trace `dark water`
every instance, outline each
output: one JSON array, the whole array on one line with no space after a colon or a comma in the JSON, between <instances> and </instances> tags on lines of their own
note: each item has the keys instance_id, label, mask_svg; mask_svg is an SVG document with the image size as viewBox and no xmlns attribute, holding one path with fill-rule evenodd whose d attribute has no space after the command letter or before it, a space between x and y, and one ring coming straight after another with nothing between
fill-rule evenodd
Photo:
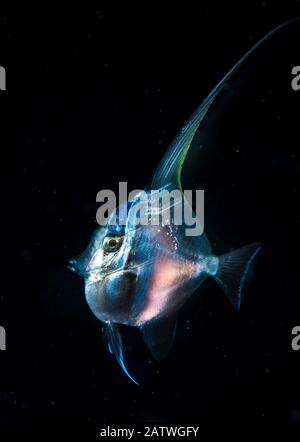
<instances>
[{"instance_id":1,"label":"dark water","mask_svg":"<svg viewBox=\"0 0 300 442\"><path fill-rule=\"evenodd\" d=\"M175 345L169 359L159 364L151 360L139 337L133 330L127 331L129 365L143 382L139 389L127 379L103 345L100 324L89 310L84 299L83 282L67 270L65 261L83 250L95 228L96 193L103 188L117 190L118 181L127 181L131 190L146 185L166 148L188 117L233 64L264 34L283 21L300 14L299 2L294 1L277 7L269 2L250 2L239 7L208 2L193 10L178 7L166 10L151 8L92 8L81 11L22 11L1 15L1 64L7 68L7 92L1 96L2 178L3 238L8 247L2 254L3 260L0 323L7 331L7 352L0 352L0 421L4 424L27 423L33 428L66 426L70 432L80 426L98 428L108 423L190 423L209 428L226 425L232 428L266 424L272 431L281 425L293 430L299 425L300 395L299 383L300 353L291 350L291 329L300 324L298 279L299 195L299 138L300 92L291 91L291 68L299 63L299 40L291 38L283 51L269 59L262 57L261 67L249 74L243 71L241 90L236 82L232 87L235 96L230 106L220 100L206 122L205 143L210 147L199 160L199 180L205 191L207 232L215 250L220 253L256 240L264 244L241 310L237 315L213 281L207 281L181 311Z\"/></svg>"}]
</instances>

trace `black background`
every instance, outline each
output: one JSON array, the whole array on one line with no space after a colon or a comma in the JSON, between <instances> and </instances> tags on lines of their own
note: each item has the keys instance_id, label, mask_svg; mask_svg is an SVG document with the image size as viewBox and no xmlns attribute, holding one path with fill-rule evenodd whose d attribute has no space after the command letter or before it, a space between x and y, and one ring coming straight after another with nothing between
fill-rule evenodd
<instances>
[{"instance_id":1,"label":"black background","mask_svg":"<svg viewBox=\"0 0 300 442\"><path fill-rule=\"evenodd\" d=\"M245 302L240 313L236 314L218 287L209 282L201 303L194 297L181 313L176 344L169 358L160 364L155 364L137 341L137 356L131 348L131 363L135 373L143 378L142 387L137 387L128 380L103 345L100 324L90 311L84 299L83 282L66 270L67 259L83 251L95 227L96 193L103 188L116 189L119 181L128 181L129 188L144 188L166 148L191 113L217 82L253 43L278 24L300 14L299 1L281 3L252 1L239 4L202 2L195 6L183 4L163 9L150 3L77 8L68 10L43 8L0 13L0 62L7 70L7 90L0 95L2 115L1 129L3 234L3 257L0 323L7 330L7 352L0 352L0 421L2 425L26 423L34 428L65 425L70 430L82 425L97 429L109 422L130 425L145 422L191 423L210 428L225 424L231 427L267 423L273 430L278 423L294 428L300 419L299 371L300 352L292 352L291 345L291 328L299 323L299 296L297 272L298 251L296 241L298 224L296 179L287 180L297 158L293 157L283 164L283 183L292 195L285 206L286 224L270 244L265 256L274 256L274 261L260 258L254 285L256 294ZM296 156L299 142L299 138L295 140Z\"/></svg>"}]
</instances>

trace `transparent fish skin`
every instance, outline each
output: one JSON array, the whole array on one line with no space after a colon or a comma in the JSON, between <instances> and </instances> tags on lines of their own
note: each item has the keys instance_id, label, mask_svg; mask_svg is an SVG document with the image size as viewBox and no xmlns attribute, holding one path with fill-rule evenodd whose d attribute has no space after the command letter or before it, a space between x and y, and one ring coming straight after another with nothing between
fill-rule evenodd
<instances>
[{"instance_id":1,"label":"transparent fish skin","mask_svg":"<svg viewBox=\"0 0 300 442\"><path fill-rule=\"evenodd\" d=\"M71 265L85 280L85 292L87 301L92 311L105 325L109 350L114 354L125 373L133 380L125 367L122 344L118 329L118 323L141 328L146 345L157 359L165 356L171 347L174 334L176 313L187 299L207 277L212 276L224 291L235 308L239 309L245 280L250 266L260 249L260 245L255 243L224 255L216 256L212 253L208 240L204 234L199 237L186 237L184 233L185 226L131 226L130 211L125 228L120 234L122 241L118 250L111 252L104 251L104 241L111 233L111 226L102 227L98 229L86 251L77 259L71 261ZM254 46L229 72L207 97L175 139L156 171L151 185L151 189L159 189L168 185L178 189L182 189L181 174L189 154L195 166L194 155L199 148L195 143L196 137L203 144L201 137L211 137L211 131L205 130L205 117L215 103L226 107L223 99L228 100L233 89L232 83L239 85L241 76L248 79L246 61L250 58L253 70L256 64L252 56L258 49L260 58L264 58L264 50L275 35L275 50L282 34L299 26L300 20L294 20L275 29Z\"/></svg>"},{"instance_id":2,"label":"transparent fish skin","mask_svg":"<svg viewBox=\"0 0 300 442\"><path fill-rule=\"evenodd\" d=\"M185 232L185 225L179 226L173 224L164 226L152 226L134 225L127 223L122 244L119 250L115 253L105 252L102 247L102 240L110 233L110 226L98 229L85 252L78 258L71 263L85 279L85 290L87 302L95 315L103 322L118 323L135 326L140 326L149 321L176 311L186 299L204 279L217 269L218 258L210 254L210 247L205 235L198 237L186 237ZM128 219L131 219L129 210Z\"/></svg>"},{"instance_id":3,"label":"transparent fish skin","mask_svg":"<svg viewBox=\"0 0 300 442\"><path fill-rule=\"evenodd\" d=\"M154 357L160 359L166 357L172 345L176 328L176 313L184 303L202 283L209 276L215 277L217 281L221 258L212 254L210 245L205 235L191 237L185 235L185 225L178 226L173 224L153 226L135 225L127 221L124 231L118 236L122 237L122 242L118 250L112 253L104 250L103 246L105 239L111 235L111 226L101 227L96 231L88 247L79 258L71 260L71 265L85 280L85 294L88 305L97 318L105 324L105 337L109 351L114 354L126 375L137 384L125 365L122 340L117 324L137 327L141 330L146 344ZM240 294L241 288L250 263L260 247L256 244L245 248L246 252L241 254L242 260L238 259L235 271L238 276L237 286L232 288ZM233 260L230 253L224 267L227 274ZM227 295L235 307L239 308L240 299L237 303L232 297L230 288ZM220 284L225 292L228 286L222 281L227 279L219 276Z\"/></svg>"}]
</instances>

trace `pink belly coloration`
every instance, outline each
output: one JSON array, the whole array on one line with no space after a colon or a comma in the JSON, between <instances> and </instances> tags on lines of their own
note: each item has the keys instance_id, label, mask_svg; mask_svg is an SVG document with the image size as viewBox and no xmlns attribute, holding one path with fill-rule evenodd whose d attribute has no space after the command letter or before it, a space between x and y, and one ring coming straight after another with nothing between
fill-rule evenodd
<instances>
[{"instance_id":1,"label":"pink belly coloration","mask_svg":"<svg viewBox=\"0 0 300 442\"><path fill-rule=\"evenodd\" d=\"M188 279L190 278L199 271L199 265L186 261L179 262L170 258L163 258L165 259L158 260L154 267L152 279L146 298L147 300L145 307L140 314L136 325L140 325L154 318L163 312L164 309L169 302L176 289Z\"/></svg>"}]
</instances>

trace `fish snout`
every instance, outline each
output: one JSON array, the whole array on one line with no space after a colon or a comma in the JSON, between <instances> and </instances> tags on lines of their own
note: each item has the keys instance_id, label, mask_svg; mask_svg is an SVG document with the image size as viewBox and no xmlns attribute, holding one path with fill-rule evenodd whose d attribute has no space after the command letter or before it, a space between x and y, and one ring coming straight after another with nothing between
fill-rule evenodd
<instances>
[{"instance_id":1,"label":"fish snout","mask_svg":"<svg viewBox=\"0 0 300 442\"><path fill-rule=\"evenodd\" d=\"M72 258L68 260L68 269L73 272L84 278L88 275L87 274L86 269L84 269L81 262L76 258Z\"/></svg>"}]
</instances>

